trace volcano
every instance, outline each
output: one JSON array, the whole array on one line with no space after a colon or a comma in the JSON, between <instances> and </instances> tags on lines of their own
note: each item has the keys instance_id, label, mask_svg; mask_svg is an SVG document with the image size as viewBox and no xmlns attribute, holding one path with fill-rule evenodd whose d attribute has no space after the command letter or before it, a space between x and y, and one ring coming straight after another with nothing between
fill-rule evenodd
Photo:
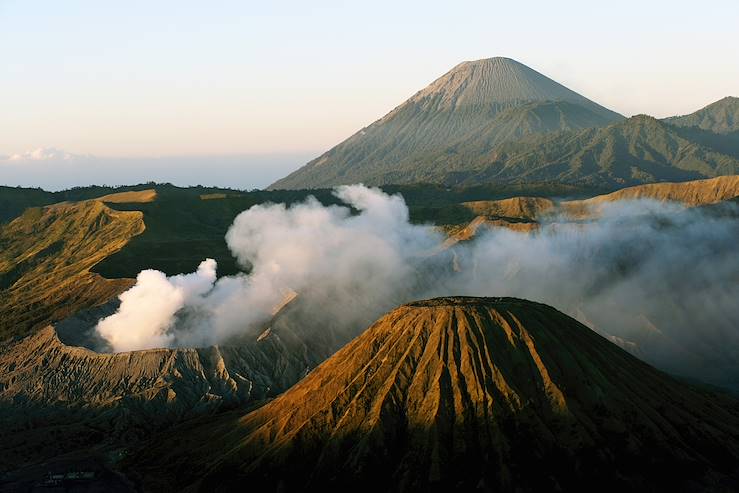
<instances>
[{"instance_id":1,"label":"volcano","mask_svg":"<svg viewBox=\"0 0 739 493\"><path fill-rule=\"evenodd\" d=\"M736 400L685 385L641 362L580 323L549 306L513 298L452 297L405 304L386 315L281 396L251 413L191 424L154 439L151 446L127 462L149 490L191 488L200 491L236 491L247 485L256 491L600 491L730 491L739 487L739 406Z\"/></svg>"},{"instance_id":2,"label":"volcano","mask_svg":"<svg viewBox=\"0 0 739 493\"><path fill-rule=\"evenodd\" d=\"M601 126L623 119L621 115L607 109L567 88L542 74L512 59L496 57L461 63L380 119L288 176L271 185L272 189L316 188L363 182L367 184L405 183L416 181L417 176L405 169L400 177L396 171L418 160L444 151L453 146L466 147L468 142L494 144L528 135Z\"/></svg>"}]
</instances>

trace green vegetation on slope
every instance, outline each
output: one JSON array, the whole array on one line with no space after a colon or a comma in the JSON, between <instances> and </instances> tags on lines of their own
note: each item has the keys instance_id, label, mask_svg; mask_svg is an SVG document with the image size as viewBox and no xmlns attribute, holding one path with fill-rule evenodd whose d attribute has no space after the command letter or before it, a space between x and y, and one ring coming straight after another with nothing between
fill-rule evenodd
<instances>
[{"instance_id":1,"label":"green vegetation on slope","mask_svg":"<svg viewBox=\"0 0 739 493\"><path fill-rule=\"evenodd\" d=\"M108 204L117 210L142 211L147 230L135 238L120 251L103 260L93 270L107 278L134 277L141 269L154 268L171 275L195 270L200 262L207 257L214 258L218 263L218 275L233 274L241 270L228 249L224 237L234 218L241 212L254 205L268 202L290 204L303 201L309 196L314 196L325 205L341 203L330 189L284 191L261 191L243 192L197 188L180 188L169 185L154 186L157 191L157 199L151 203ZM605 190L552 184L526 184L506 187L484 186L466 188L431 185L393 186L383 187L387 193L400 193L409 205L411 221L438 225L467 223L472 219L471 212L459 204L471 200L491 200L524 194L551 197L589 197Z\"/></svg>"},{"instance_id":2,"label":"green vegetation on slope","mask_svg":"<svg viewBox=\"0 0 739 493\"><path fill-rule=\"evenodd\" d=\"M261 191L243 192L226 189L198 187L181 188L170 185L156 185L157 197L152 203L120 203L108 205L116 210L139 211L143 213L146 230L143 234L132 240L125 248L96 265L94 271L108 278L129 277L135 276L141 269L152 268L171 274L192 272L204 258L214 258L218 263L218 275L233 274L241 270L225 244L225 234L237 215L254 205L268 202L289 204L303 200L311 194L324 204L336 204L340 203L331 190L266 192Z\"/></svg>"},{"instance_id":3,"label":"green vegetation on slope","mask_svg":"<svg viewBox=\"0 0 739 493\"><path fill-rule=\"evenodd\" d=\"M739 98L735 97L726 97L703 108L691 114L666 118L665 121L676 126L687 127L694 127L720 134L727 134L739 132Z\"/></svg>"},{"instance_id":4,"label":"green vegetation on slope","mask_svg":"<svg viewBox=\"0 0 739 493\"><path fill-rule=\"evenodd\" d=\"M600 106L539 73L513 60L502 58L493 58L460 64L385 116L355 134L295 172L271 185L272 189L316 188L362 182L375 185L397 183L426 182L418 176L397 177L388 174L399 168L454 146L463 146L465 141L484 142L488 145L537 133L599 126L623 119L620 115Z\"/></svg>"},{"instance_id":5,"label":"green vegetation on slope","mask_svg":"<svg viewBox=\"0 0 739 493\"><path fill-rule=\"evenodd\" d=\"M145 230L141 212L115 212L96 200L82 202L27 209L25 213L0 229L0 341L12 336L26 335L36 328L65 318L76 312L108 301L131 285L131 279L107 280L89 271L96 263L124 246L131 238Z\"/></svg>"},{"instance_id":6,"label":"green vegetation on slope","mask_svg":"<svg viewBox=\"0 0 739 493\"><path fill-rule=\"evenodd\" d=\"M490 59L460 65L415 95L390 113L291 174L270 186L274 189L318 188L359 182L372 185L435 183L450 185L509 184L545 181L614 188L664 181L685 181L739 173L739 98L725 98L690 115L659 120L642 114L626 120L518 63L503 59Z\"/></svg>"},{"instance_id":7,"label":"green vegetation on slope","mask_svg":"<svg viewBox=\"0 0 739 493\"><path fill-rule=\"evenodd\" d=\"M683 127L672 125L672 130L678 135L684 139L691 141L704 147L709 148L726 155L739 159L739 130L727 133L717 133L697 127Z\"/></svg>"},{"instance_id":8,"label":"green vegetation on slope","mask_svg":"<svg viewBox=\"0 0 739 493\"><path fill-rule=\"evenodd\" d=\"M489 149L481 145L452 148L434 156L428 156L400 168L390 174L376 177L368 181L387 182L422 181L470 185L478 183L506 183L551 181L607 188L616 188L660 181L685 181L739 173L739 159L686 138L683 131L646 115L640 115L607 127L532 136L520 140L499 145Z\"/></svg>"},{"instance_id":9,"label":"green vegetation on slope","mask_svg":"<svg viewBox=\"0 0 739 493\"><path fill-rule=\"evenodd\" d=\"M128 186L122 186L116 187L95 185L83 187L75 187L70 189L54 192L47 191L40 188L10 187L0 185L0 224L6 223L22 214L24 210L30 207L40 207L66 201L78 201L97 198L108 194L127 191L140 191L151 187L153 183Z\"/></svg>"}]
</instances>

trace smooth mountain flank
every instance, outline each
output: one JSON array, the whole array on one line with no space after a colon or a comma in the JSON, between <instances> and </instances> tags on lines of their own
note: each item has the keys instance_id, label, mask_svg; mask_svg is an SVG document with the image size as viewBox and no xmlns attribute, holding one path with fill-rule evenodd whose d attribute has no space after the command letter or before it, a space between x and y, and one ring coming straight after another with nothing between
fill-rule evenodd
<instances>
[{"instance_id":1,"label":"smooth mountain flank","mask_svg":"<svg viewBox=\"0 0 739 493\"><path fill-rule=\"evenodd\" d=\"M314 188L358 182L373 184L406 183L412 181L396 179L392 174L394 170L419 158L439 152L455 145L464 146L467 140L503 140L543 132L587 128L621 120L622 116L595 103L515 60L499 57L461 63L379 120L362 130L289 176L273 184L270 188Z\"/></svg>"},{"instance_id":2,"label":"smooth mountain flank","mask_svg":"<svg viewBox=\"0 0 739 493\"><path fill-rule=\"evenodd\" d=\"M199 491L237 491L245 484L260 491L521 491L585 490L614 491L677 489L684 491L722 491L739 481L739 409L734 402L683 385L623 351L578 322L548 306L519 299L454 297L410 303L389 313L277 399L246 415L179 429L133 458L129 465L144 473L146 488L152 491L189 487ZM206 439L218 435L217 445Z\"/></svg>"},{"instance_id":3,"label":"smooth mountain flank","mask_svg":"<svg viewBox=\"0 0 739 493\"><path fill-rule=\"evenodd\" d=\"M654 182L695 180L739 173L738 98L725 98L690 115L659 120L644 114L626 119L516 61L505 58L491 58L460 64L383 117L296 171L271 185L271 189L309 189L356 183L379 185L424 183L451 186L501 185L548 182L614 189Z\"/></svg>"}]
</instances>

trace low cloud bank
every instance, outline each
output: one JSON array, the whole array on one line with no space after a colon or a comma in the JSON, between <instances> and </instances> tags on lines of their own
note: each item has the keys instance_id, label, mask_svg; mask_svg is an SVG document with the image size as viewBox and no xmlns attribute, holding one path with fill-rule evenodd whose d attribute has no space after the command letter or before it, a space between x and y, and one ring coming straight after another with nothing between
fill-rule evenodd
<instances>
[{"instance_id":1,"label":"low cloud bank","mask_svg":"<svg viewBox=\"0 0 739 493\"><path fill-rule=\"evenodd\" d=\"M221 155L146 157L133 158L110 157L76 154L53 148L39 148L30 151L0 156L0 185L12 186L37 187L52 191L57 191L79 186L96 185L128 185L139 182L142 176L147 176L147 181L168 182L181 186L200 185L248 189L265 187L277 179L293 171L316 155L309 153Z\"/></svg>"},{"instance_id":2,"label":"low cloud bank","mask_svg":"<svg viewBox=\"0 0 739 493\"><path fill-rule=\"evenodd\" d=\"M316 326L329 321L332 327L346 327L351 336L389 308L414 299L446 295L516 296L554 305L663 369L720 383L739 376L739 257L736 253L739 220L676 205L642 201L605 204L598 220L577 224L556 217L532 235L498 228L484 231L473 241L455 245L452 251L438 251L443 237L431 227L409 224L407 208L402 198L357 185L337 188L336 195L358 213L353 214L348 207L324 206L312 199L289 208L281 204L257 205L237 216L225 239L237 260L251 273L215 279L215 261L205 260L196 273L170 277L156 271L142 271L134 287L122 294L119 312L101 321L96 329L116 351L163 346L198 346L220 343L263 326L286 295L294 291L311 303Z\"/></svg>"},{"instance_id":3,"label":"low cloud bank","mask_svg":"<svg viewBox=\"0 0 739 493\"><path fill-rule=\"evenodd\" d=\"M26 161L47 161L56 160L67 161L85 157L69 153L60 149L49 147L42 147L20 153L15 153L0 160L5 160L13 162Z\"/></svg>"}]
</instances>

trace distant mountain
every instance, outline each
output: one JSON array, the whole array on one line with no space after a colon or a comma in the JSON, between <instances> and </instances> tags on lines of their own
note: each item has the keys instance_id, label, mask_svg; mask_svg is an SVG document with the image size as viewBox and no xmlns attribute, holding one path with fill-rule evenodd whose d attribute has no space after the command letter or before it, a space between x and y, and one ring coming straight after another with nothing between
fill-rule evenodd
<instances>
[{"instance_id":1,"label":"distant mountain","mask_svg":"<svg viewBox=\"0 0 739 493\"><path fill-rule=\"evenodd\" d=\"M726 97L692 114L683 116L666 118L662 121L672 124L677 133L686 139L739 159L739 98L733 97Z\"/></svg>"},{"instance_id":2,"label":"distant mountain","mask_svg":"<svg viewBox=\"0 0 739 493\"><path fill-rule=\"evenodd\" d=\"M546 305L510 298L454 298L414 302L390 312L281 396L249 414L190 424L160 436L128 461L128 468L144 478L145 490L241 491L246 483L256 491L658 491L729 491L739 487L739 406L735 399L721 397L684 385L645 364L571 318Z\"/></svg>"},{"instance_id":3,"label":"distant mountain","mask_svg":"<svg viewBox=\"0 0 739 493\"><path fill-rule=\"evenodd\" d=\"M723 134L735 132L739 132L739 98L735 97L726 97L688 115L671 117L664 120L669 123L677 126L686 127L696 127L716 133Z\"/></svg>"},{"instance_id":4,"label":"distant mountain","mask_svg":"<svg viewBox=\"0 0 739 493\"><path fill-rule=\"evenodd\" d=\"M605 187L621 187L661 181L682 181L728 175L739 174L739 156L723 153L710 145L708 139L702 145L679 128L645 115L639 115L606 127L533 136L491 147L477 143L450 149L400 168L391 175L393 180L438 182L454 184L535 182L548 180Z\"/></svg>"},{"instance_id":5,"label":"distant mountain","mask_svg":"<svg viewBox=\"0 0 739 493\"><path fill-rule=\"evenodd\" d=\"M271 185L271 189L317 188L363 181L374 184L397 183L392 172L404 165L454 146L464 146L467 140L489 146L526 135L599 126L622 119L620 115L597 104L518 62L507 58L492 58L461 63L385 116L285 178Z\"/></svg>"}]
</instances>

